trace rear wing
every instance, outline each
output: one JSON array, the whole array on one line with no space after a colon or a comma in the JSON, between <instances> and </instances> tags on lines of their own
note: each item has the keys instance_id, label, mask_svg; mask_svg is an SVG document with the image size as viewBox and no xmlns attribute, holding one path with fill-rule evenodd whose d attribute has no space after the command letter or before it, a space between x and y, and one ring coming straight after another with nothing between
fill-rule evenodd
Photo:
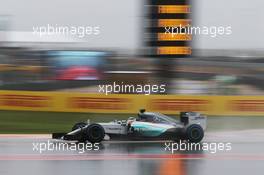
<instances>
[{"instance_id":1,"label":"rear wing","mask_svg":"<svg viewBox=\"0 0 264 175\"><path fill-rule=\"evenodd\" d=\"M181 112L180 115L180 121L185 125L198 124L205 130L207 126L207 117L205 115L195 112Z\"/></svg>"}]
</instances>

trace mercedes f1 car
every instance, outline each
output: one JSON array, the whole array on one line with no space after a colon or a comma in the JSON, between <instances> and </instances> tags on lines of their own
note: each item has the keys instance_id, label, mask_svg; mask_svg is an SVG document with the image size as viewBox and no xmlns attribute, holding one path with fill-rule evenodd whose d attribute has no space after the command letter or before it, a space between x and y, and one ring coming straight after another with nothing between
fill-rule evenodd
<instances>
[{"instance_id":1,"label":"mercedes f1 car","mask_svg":"<svg viewBox=\"0 0 264 175\"><path fill-rule=\"evenodd\" d=\"M158 113L151 112L147 112L143 108L138 114L137 118L131 117L126 120L116 120L111 122L105 123L96 123L84 122L76 123L73 127L71 132L67 133L55 133L51 136L55 139L71 140L75 140L81 142L85 142L98 143L102 141L107 138L111 140L115 139L122 140L186 140L190 142L199 142L203 139L204 135L204 131L206 128L206 116L199 113L193 112L180 112L180 120Z\"/></svg>"}]
</instances>

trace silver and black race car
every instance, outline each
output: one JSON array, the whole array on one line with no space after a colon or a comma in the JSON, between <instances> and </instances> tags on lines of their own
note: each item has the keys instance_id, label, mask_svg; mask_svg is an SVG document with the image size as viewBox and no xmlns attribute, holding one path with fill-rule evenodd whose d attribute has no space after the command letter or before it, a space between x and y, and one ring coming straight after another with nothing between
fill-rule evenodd
<instances>
[{"instance_id":1,"label":"silver and black race car","mask_svg":"<svg viewBox=\"0 0 264 175\"><path fill-rule=\"evenodd\" d=\"M204 136L204 132L206 128L206 123L207 117L199 113L193 112L180 112L180 120L158 113L150 112L146 112L145 109L141 109L136 118L132 117L128 118L128 120L116 120L111 122L105 123L96 123L84 122L76 123L73 127L71 132L67 133L55 133L51 136L55 139L71 140L75 140L81 142L87 142L98 143L104 140L111 140L115 139L122 140L186 140L190 142L200 142Z\"/></svg>"}]
</instances>

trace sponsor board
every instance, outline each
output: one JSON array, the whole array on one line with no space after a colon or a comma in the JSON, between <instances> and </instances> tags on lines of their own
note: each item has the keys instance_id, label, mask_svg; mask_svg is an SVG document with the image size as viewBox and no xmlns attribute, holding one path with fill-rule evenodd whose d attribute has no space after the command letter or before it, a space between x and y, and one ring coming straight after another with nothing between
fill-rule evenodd
<instances>
[{"instance_id":1,"label":"sponsor board","mask_svg":"<svg viewBox=\"0 0 264 175\"><path fill-rule=\"evenodd\" d=\"M131 98L123 97L121 97L105 97L101 95L99 97L79 96L71 97L67 98L66 96L67 102L66 106L69 110L73 110L85 112L96 112L115 113L124 112L124 113L128 112L133 105Z\"/></svg>"},{"instance_id":2,"label":"sponsor board","mask_svg":"<svg viewBox=\"0 0 264 175\"><path fill-rule=\"evenodd\" d=\"M103 113L137 113L139 109L145 108L149 111L153 111L168 114L177 114L181 111L191 111L200 112L208 115L253 116L264 116L264 96L204 96L170 95L149 95L149 96L137 94L138 95L112 94L108 95L100 94L73 93L59 92L41 92L19 91L0 91L0 110L18 110L41 111L68 112L80 112Z\"/></svg>"},{"instance_id":3,"label":"sponsor board","mask_svg":"<svg viewBox=\"0 0 264 175\"><path fill-rule=\"evenodd\" d=\"M51 110L54 106L54 102L53 98L55 98L47 93L38 93L30 92L24 93L20 91L0 91L0 109L5 110L28 110L37 111L41 110L43 111L47 111Z\"/></svg>"}]
</instances>

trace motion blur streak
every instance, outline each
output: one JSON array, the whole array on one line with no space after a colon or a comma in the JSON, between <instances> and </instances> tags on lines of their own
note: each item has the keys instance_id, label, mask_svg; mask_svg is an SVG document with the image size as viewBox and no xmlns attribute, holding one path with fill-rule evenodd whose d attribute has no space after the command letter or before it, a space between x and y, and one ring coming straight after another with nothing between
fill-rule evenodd
<instances>
[{"instance_id":1,"label":"motion blur streak","mask_svg":"<svg viewBox=\"0 0 264 175\"><path fill-rule=\"evenodd\" d=\"M165 160L165 161L161 163L159 173L161 175L184 175L186 174L184 164L182 161L183 160Z\"/></svg>"},{"instance_id":2,"label":"motion blur streak","mask_svg":"<svg viewBox=\"0 0 264 175\"><path fill-rule=\"evenodd\" d=\"M33 155L28 154L30 155L0 155L0 160L87 160L91 161L102 160L106 161L109 160L196 160L200 159L215 160L256 160L263 161L264 159L264 155L255 154L255 155L232 154L214 155L192 154L167 154L169 155L164 154L158 155L160 154L131 154L127 155L119 154L121 155L115 154L105 154L101 155L91 154L79 155L81 154L68 155L64 155L60 154L56 155L41 154L37 155Z\"/></svg>"}]
</instances>

